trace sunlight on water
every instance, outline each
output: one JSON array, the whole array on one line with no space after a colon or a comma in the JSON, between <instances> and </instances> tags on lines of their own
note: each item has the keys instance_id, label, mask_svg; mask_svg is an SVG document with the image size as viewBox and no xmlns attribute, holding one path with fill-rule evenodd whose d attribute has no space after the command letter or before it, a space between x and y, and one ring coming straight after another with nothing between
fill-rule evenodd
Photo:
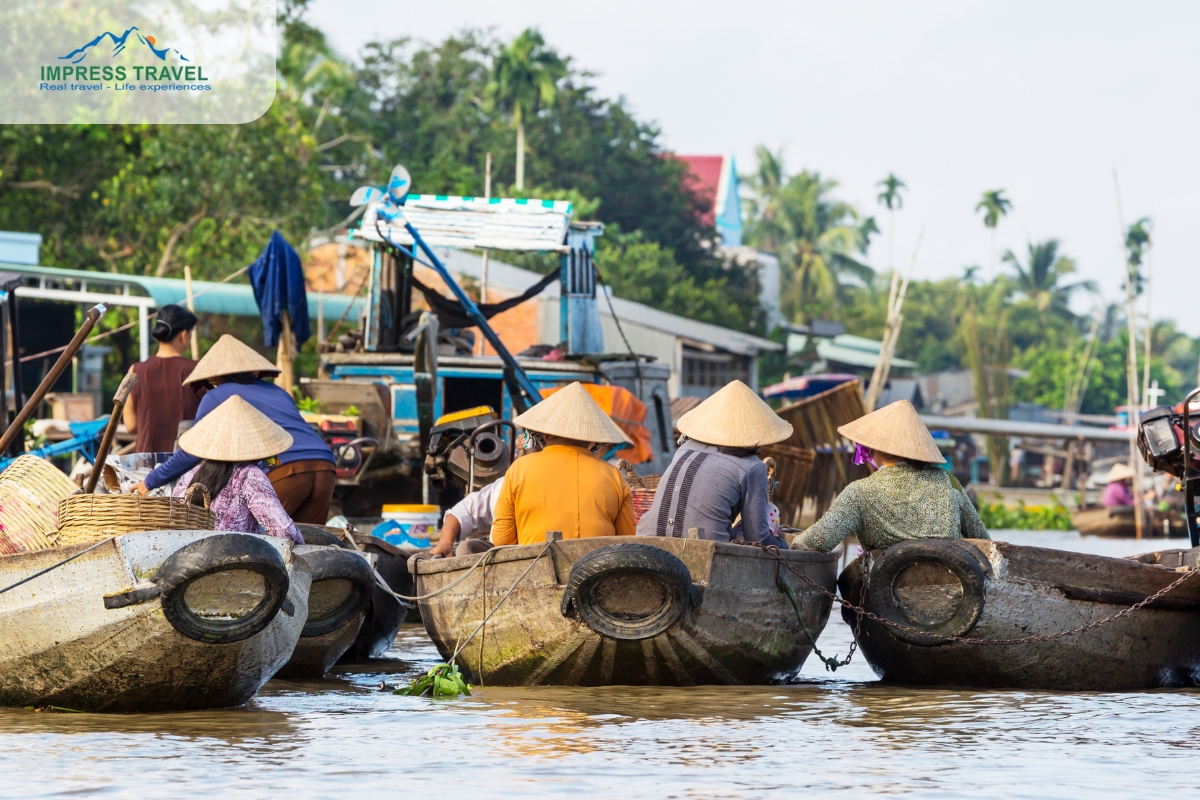
<instances>
[{"instance_id":1,"label":"sunlight on water","mask_svg":"<svg viewBox=\"0 0 1200 800\"><path fill-rule=\"evenodd\" d=\"M1200 691L1093 694L907 689L881 686L860 657L834 675L810 658L797 684L784 687L540 689L481 688L473 698L449 701L399 697L377 690L381 680L396 684L439 660L420 627L405 627L388 662L346 669L327 681L273 682L245 708L214 712L126 716L39 713L0 709L0 796L43 797L92 794L108 797L305 797L438 796L755 797L781 790L857 796L869 792L914 796L1025 798L1152 797L1191 791L1190 760L1199 750ZM995 537L1020 544L1120 555L1185 546L1183 540L1103 540L1056 532L999 531ZM836 610L818 644L826 654L846 655L852 635Z\"/></svg>"}]
</instances>

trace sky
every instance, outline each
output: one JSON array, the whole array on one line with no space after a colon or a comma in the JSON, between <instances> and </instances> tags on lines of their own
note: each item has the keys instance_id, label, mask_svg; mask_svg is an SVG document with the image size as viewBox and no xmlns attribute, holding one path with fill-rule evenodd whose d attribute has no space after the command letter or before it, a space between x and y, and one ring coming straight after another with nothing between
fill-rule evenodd
<instances>
[{"instance_id":1,"label":"sky","mask_svg":"<svg viewBox=\"0 0 1200 800\"><path fill-rule=\"evenodd\" d=\"M741 174L752 170L756 145L782 150L788 172L811 169L840 182L836 196L877 217L884 234L875 240L868 259L879 270L889 267L888 214L876 201L878 181L892 171L910 187L895 218L895 263L906 269L921 227L925 232L914 265L914 278L959 277L967 265L980 265L987 276L1008 268L992 256L991 237L974 207L986 189L1003 189L1014 205L996 233L998 255L1011 248L1024 258L1027 242L1058 238L1063 252L1077 261L1081 279L1096 280L1104 302L1123 302L1121 225L1148 216L1153 224L1153 316L1173 318L1188 333L1200 336L1200 270L1189 237L1200 214L1200 92L1196 91L1199 61L1200 2L921 2L693 1L685 3L580 0L428 3L387 0L313 0L309 15L342 53L352 56L368 41L405 37L434 42L466 27L489 28L506 40L528 26L539 27L550 44L592 73L604 94L624 97L640 119L656 122L669 149L682 154L734 154ZM1080 294L1075 309L1086 313L1097 300ZM1113 172L1119 177L1120 214Z\"/></svg>"}]
</instances>

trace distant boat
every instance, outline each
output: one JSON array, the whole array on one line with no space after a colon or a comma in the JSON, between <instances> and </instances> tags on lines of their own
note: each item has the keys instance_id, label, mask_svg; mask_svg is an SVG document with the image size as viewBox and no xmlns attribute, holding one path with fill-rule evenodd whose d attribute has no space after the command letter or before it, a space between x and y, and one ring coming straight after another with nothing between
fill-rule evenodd
<instances>
[{"instance_id":1,"label":"distant boat","mask_svg":"<svg viewBox=\"0 0 1200 800\"><path fill-rule=\"evenodd\" d=\"M230 707L245 703L290 659L308 615L309 575L307 563L294 556L292 542L280 538L208 531L152 531L119 536L100 545L85 544L0 556L0 589L31 579L0 594L0 706L53 706L84 711L143 712ZM35 578L37 573L81 553L79 557Z\"/></svg>"},{"instance_id":2,"label":"distant boat","mask_svg":"<svg viewBox=\"0 0 1200 800\"><path fill-rule=\"evenodd\" d=\"M1072 524L1080 534L1107 537L1130 538L1136 537L1136 524L1132 507L1123 506L1113 507L1102 506L1075 510L1071 514ZM1143 534L1148 537L1183 537L1187 535L1186 524L1182 514L1178 512L1153 510L1148 512L1144 521L1145 527Z\"/></svg>"}]
</instances>

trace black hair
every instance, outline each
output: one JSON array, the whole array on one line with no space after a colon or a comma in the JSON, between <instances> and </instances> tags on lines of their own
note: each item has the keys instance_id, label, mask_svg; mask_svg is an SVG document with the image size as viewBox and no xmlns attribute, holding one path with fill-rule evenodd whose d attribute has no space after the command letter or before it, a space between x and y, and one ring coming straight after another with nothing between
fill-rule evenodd
<instances>
[{"instance_id":1,"label":"black hair","mask_svg":"<svg viewBox=\"0 0 1200 800\"><path fill-rule=\"evenodd\" d=\"M158 342L169 342L176 338L181 332L194 329L198 322L197 316L187 309L178 305L170 304L160 308L151 334Z\"/></svg>"},{"instance_id":2,"label":"black hair","mask_svg":"<svg viewBox=\"0 0 1200 800\"><path fill-rule=\"evenodd\" d=\"M249 385L254 383L260 379L255 373L245 372L243 373L237 373L221 376L225 381L245 385Z\"/></svg>"},{"instance_id":3,"label":"black hair","mask_svg":"<svg viewBox=\"0 0 1200 800\"><path fill-rule=\"evenodd\" d=\"M227 484L235 467L237 462L208 460L202 460L200 467L192 478L191 485L201 484L207 489L210 499L215 499ZM198 494L193 496L193 503L199 504L201 500Z\"/></svg>"}]
</instances>

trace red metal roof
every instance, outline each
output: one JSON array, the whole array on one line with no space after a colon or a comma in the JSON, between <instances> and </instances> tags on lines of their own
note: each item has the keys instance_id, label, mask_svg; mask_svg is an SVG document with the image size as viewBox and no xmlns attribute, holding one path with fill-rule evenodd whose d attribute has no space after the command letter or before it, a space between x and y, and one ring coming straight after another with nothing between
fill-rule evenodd
<instances>
[{"instance_id":1,"label":"red metal roof","mask_svg":"<svg viewBox=\"0 0 1200 800\"><path fill-rule=\"evenodd\" d=\"M707 205L705 215L703 220L705 224L712 224L715 219L715 209L717 192L719 186L724 157L719 155L676 155L675 157L687 165L691 174L690 188L698 195L706 200Z\"/></svg>"}]
</instances>

